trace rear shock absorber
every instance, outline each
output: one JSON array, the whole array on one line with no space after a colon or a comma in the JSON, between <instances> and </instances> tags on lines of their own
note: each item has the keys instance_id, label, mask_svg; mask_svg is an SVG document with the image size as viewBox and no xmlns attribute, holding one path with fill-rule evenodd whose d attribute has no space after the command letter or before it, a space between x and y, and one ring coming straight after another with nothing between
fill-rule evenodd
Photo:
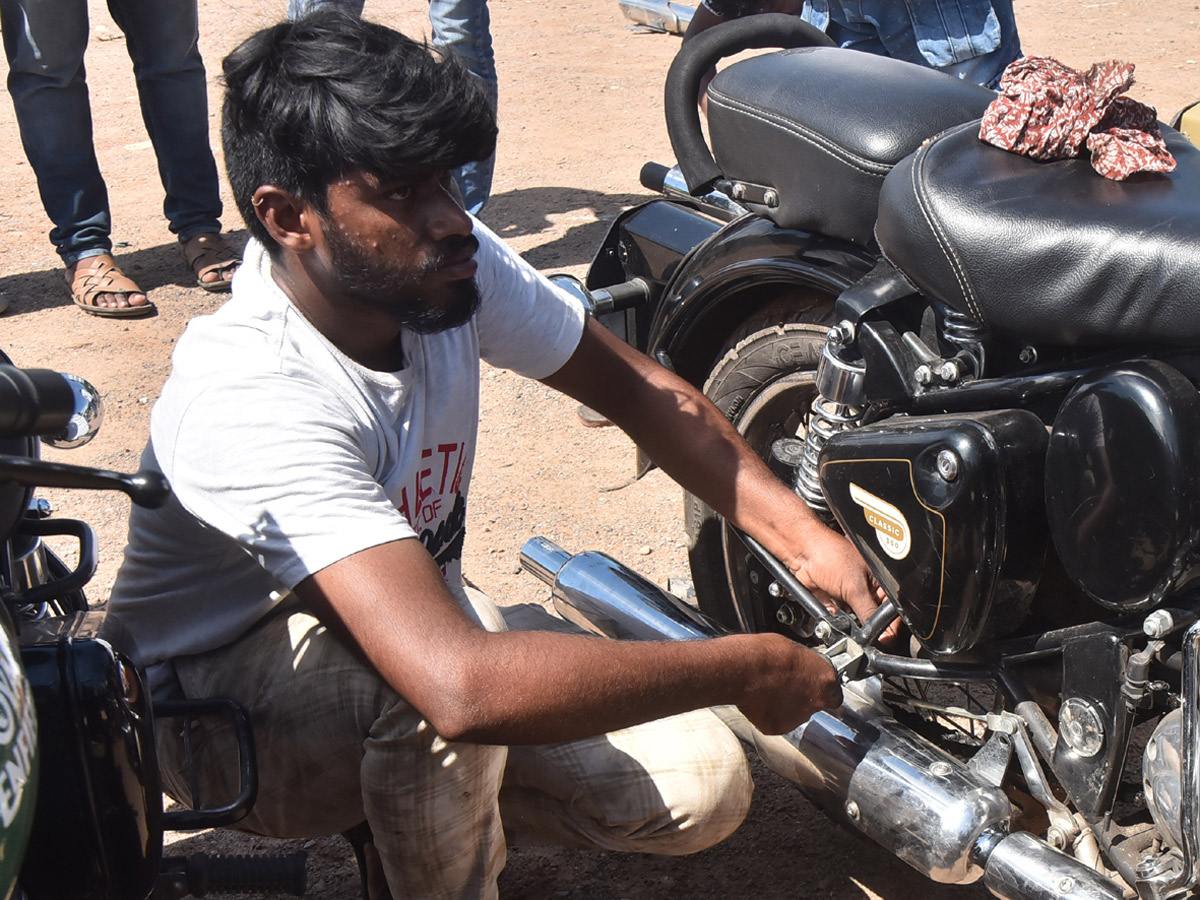
<instances>
[{"instance_id":1,"label":"rear shock absorber","mask_svg":"<svg viewBox=\"0 0 1200 900\"><path fill-rule=\"evenodd\" d=\"M819 458L824 445L835 434L858 426L862 421L865 400L864 385L865 370L862 363L848 360L844 351L854 342L854 328L852 323L845 321L833 327L824 346L817 376L817 395L812 404L802 454L794 463L796 467L796 491L826 523L831 523L833 518L819 486Z\"/></svg>"}]
</instances>

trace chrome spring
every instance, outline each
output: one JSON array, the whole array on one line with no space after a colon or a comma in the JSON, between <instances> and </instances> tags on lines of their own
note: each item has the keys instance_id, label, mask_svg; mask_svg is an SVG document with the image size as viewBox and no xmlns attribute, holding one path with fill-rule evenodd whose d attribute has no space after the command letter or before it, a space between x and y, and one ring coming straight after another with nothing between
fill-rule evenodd
<instances>
[{"instance_id":1,"label":"chrome spring","mask_svg":"<svg viewBox=\"0 0 1200 900\"><path fill-rule=\"evenodd\" d=\"M944 333L947 339L962 348L961 358L965 355L970 361L975 378L982 377L986 360L984 341L990 336L987 326L967 314L952 311L945 314Z\"/></svg>"},{"instance_id":2,"label":"chrome spring","mask_svg":"<svg viewBox=\"0 0 1200 900\"><path fill-rule=\"evenodd\" d=\"M834 434L856 427L861 421L864 411L860 408L835 402L819 394L812 403L805 441L805 447L801 462L797 469L796 492L807 502L810 507L828 523L833 520L819 484L818 469L820 454L826 443Z\"/></svg>"}]
</instances>

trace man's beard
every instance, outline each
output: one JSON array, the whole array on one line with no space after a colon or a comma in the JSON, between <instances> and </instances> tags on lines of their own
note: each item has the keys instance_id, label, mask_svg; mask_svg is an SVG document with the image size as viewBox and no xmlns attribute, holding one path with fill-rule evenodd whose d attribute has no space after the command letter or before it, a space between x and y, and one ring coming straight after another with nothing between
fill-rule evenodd
<instances>
[{"instance_id":1,"label":"man's beard","mask_svg":"<svg viewBox=\"0 0 1200 900\"><path fill-rule=\"evenodd\" d=\"M464 250L478 248L478 239L471 235L450 237L440 242L435 255L413 268L403 269L385 265L367 255L335 224L324 230L332 267L340 290L345 296L386 312L401 326L415 333L430 334L457 328L469 322L480 306L480 294L474 278L450 281L434 286L424 284L446 258L461 255Z\"/></svg>"}]
</instances>

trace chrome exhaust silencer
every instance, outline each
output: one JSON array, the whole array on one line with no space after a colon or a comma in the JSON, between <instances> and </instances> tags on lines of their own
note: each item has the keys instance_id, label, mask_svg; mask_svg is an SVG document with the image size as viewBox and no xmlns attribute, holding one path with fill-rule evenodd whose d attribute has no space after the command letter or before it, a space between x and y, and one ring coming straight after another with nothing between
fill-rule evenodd
<instances>
[{"instance_id":1,"label":"chrome exhaust silencer","mask_svg":"<svg viewBox=\"0 0 1200 900\"><path fill-rule=\"evenodd\" d=\"M593 551L572 555L546 538L535 537L526 542L520 553L520 566L551 586L554 608L567 620L587 630L610 638L626 640L693 640L718 636L727 632L719 624L610 557Z\"/></svg>"},{"instance_id":2,"label":"chrome exhaust silencer","mask_svg":"<svg viewBox=\"0 0 1200 900\"><path fill-rule=\"evenodd\" d=\"M1004 900L1057 900L1066 894L1097 900L1117 900L1123 893L1107 878L1028 833L1008 834L1012 806L1002 789L979 782L964 764L897 722L857 683L845 686L843 707L819 712L786 736L764 735L732 706L715 710L742 740L753 746L771 769L796 784L815 802L845 824L858 830L934 881L945 883L971 883L982 877L990 891ZM591 551L572 556L544 537L529 540L520 552L521 565L551 586L554 606L564 617L590 631L619 639L691 640L721 636L726 631L693 608L606 555Z\"/></svg>"},{"instance_id":3,"label":"chrome exhaust silencer","mask_svg":"<svg viewBox=\"0 0 1200 900\"><path fill-rule=\"evenodd\" d=\"M678 35L683 35L691 21L695 10L691 6L666 0L620 0L619 6L624 15L633 22L656 31L666 32Z\"/></svg>"}]
</instances>

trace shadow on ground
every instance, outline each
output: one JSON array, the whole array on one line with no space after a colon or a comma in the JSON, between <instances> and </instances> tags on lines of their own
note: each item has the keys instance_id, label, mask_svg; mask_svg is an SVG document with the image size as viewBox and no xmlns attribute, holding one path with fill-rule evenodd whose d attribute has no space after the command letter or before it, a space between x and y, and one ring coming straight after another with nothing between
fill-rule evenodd
<instances>
[{"instance_id":1,"label":"shadow on ground","mask_svg":"<svg viewBox=\"0 0 1200 900\"><path fill-rule=\"evenodd\" d=\"M524 250L521 255L534 267L543 270L555 267L568 267L589 264L614 218L624 209L649 199L652 195L615 194L561 187L533 187L493 195L481 219L503 239L513 241L551 231L566 224L566 231L560 236Z\"/></svg>"}]
</instances>

